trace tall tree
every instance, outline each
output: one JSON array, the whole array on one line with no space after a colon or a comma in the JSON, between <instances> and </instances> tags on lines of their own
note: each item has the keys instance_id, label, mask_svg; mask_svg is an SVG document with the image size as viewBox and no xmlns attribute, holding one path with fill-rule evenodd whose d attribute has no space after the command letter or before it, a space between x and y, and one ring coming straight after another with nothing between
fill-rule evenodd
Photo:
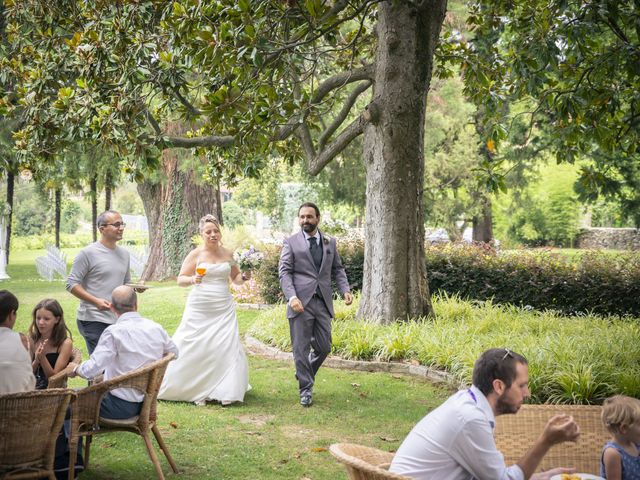
<instances>
[{"instance_id":1,"label":"tall tree","mask_svg":"<svg viewBox=\"0 0 640 480\"><path fill-rule=\"evenodd\" d=\"M464 42L458 46L470 95L487 108L491 138L497 143L504 138L511 119L505 116L504 103L523 99L531 105L527 117L531 129L548 129L548 147L559 161L575 162L579 158L591 161L582 168L578 187L583 199L595 200L600 196L616 196L629 214L640 225L640 167L638 147L640 136L640 100L637 93L640 89L640 37L637 2L599 2L583 0L571 4L561 0L544 1L538 0L505 2L490 0L476 5L470 19L477 37L487 37L499 32L499 39L484 49L476 49Z\"/></svg>"},{"instance_id":2,"label":"tall tree","mask_svg":"<svg viewBox=\"0 0 640 480\"><path fill-rule=\"evenodd\" d=\"M208 177L228 180L257 175L271 153L293 160L304 157L309 174L316 175L352 141L362 134L367 186L365 275L359 315L383 321L430 314L431 308L423 256L423 140L426 97L431 79L433 56L446 8L446 0L384 1L377 0L284 2L277 0L142 2L89 3L70 0L54 3L34 0L27 3L13 2L8 7L10 52L17 61L0 63L19 79L27 124L16 135L17 150L27 155L41 155L75 138L99 140L131 158L136 171L159 163L153 149L198 147L209 161ZM173 135L165 127L178 114L194 125L188 135ZM364 109L357 101L366 91L371 93Z\"/></svg>"}]
</instances>

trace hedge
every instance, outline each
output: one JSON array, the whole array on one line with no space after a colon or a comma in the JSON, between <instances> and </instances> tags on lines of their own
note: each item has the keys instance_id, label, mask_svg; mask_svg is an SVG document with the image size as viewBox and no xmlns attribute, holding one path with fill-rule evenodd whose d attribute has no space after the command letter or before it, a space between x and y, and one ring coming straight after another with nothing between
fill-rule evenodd
<instances>
[{"instance_id":1,"label":"hedge","mask_svg":"<svg viewBox=\"0 0 640 480\"><path fill-rule=\"evenodd\" d=\"M547 251L534 251L520 250L513 252L499 253L485 246L449 245L426 248L425 258L430 292L457 295L465 299L495 302L540 310L552 310L571 315L589 313L604 315L625 315L640 316L640 255L636 253L622 253L610 254L597 251L589 251L573 257ZM263 299L269 303L278 303L283 299L278 280L279 245L264 247L265 259L256 275ZM350 285L355 292L361 289L364 254L363 241L350 239L338 242L338 250L342 258Z\"/></svg>"}]
</instances>

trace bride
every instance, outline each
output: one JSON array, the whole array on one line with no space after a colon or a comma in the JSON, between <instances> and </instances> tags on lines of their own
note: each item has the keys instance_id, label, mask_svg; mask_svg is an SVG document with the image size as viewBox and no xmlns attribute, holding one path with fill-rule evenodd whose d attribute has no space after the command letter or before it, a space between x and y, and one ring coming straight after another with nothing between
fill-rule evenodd
<instances>
[{"instance_id":1,"label":"bride","mask_svg":"<svg viewBox=\"0 0 640 480\"><path fill-rule=\"evenodd\" d=\"M243 401L245 393L251 388L248 382L248 363L240 339L234 303L229 288L229 278L238 286L250 278L250 273L241 273L228 249L221 246L221 233L218 221L213 215L206 215L198 222L203 245L190 252L184 260L177 281L179 286L194 286L188 296L182 320L172 339L179 349L179 358L169 364L158 397L164 400L187 401L202 405L207 401L218 401L223 405Z\"/></svg>"}]
</instances>

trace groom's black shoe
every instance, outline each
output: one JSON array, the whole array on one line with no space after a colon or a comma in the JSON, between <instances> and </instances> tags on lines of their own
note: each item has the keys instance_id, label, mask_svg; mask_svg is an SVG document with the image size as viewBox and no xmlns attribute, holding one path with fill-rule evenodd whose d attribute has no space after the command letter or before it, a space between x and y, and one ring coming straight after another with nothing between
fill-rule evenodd
<instances>
[{"instance_id":1,"label":"groom's black shoe","mask_svg":"<svg viewBox=\"0 0 640 480\"><path fill-rule=\"evenodd\" d=\"M313 403L312 396L309 392L308 394L302 394L300 398L300 404L304 407L310 407Z\"/></svg>"}]
</instances>

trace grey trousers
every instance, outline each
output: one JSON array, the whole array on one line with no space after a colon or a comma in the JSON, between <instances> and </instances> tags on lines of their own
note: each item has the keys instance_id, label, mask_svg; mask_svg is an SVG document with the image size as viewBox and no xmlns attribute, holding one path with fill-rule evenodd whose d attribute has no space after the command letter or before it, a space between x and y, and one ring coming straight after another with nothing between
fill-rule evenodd
<instances>
[{"instance_id":1,"label":"grey trousers","mask_svg":"<svg viewBox=\"0 0 640 480\"><path fill-rule=\"evenodd\" d=\"M305 311L294 318L289 319L290 330L296 374L299 384L300 395L311 393L317 371L331 351L331 316L322 298L313 297L305 307Z\"/></svg>"}]
</instances>

